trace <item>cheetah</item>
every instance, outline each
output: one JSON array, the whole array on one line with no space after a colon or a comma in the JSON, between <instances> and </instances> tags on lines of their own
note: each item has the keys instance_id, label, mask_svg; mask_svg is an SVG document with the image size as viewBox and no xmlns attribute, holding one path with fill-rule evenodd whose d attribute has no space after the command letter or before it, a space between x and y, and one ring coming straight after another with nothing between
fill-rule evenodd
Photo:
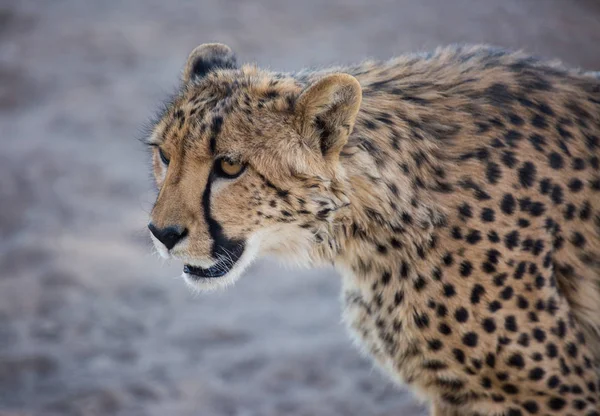
<instances>
[{"instance_id":1,"label":"cheetah","mask_svg":"<svg viewBox=\"0 0 600 416\"><path fill-rule=\"evenodd\" d=\"M600 77L527 55L486 46L452 46L425 53L403 56L383 62L369 61L353 66L283 73L238 64L231 48L221 44L203 44L191 52L183 71L181 87L152 123L147 137L158 193L149 224L152 239L161 255L183 261L183 279L193 287L207 291L234 283L255 258L268 254L301 266L334 265L342 277L344 319L357 344L388 375L430 403L433 415L555 415L600 416Z\"/></svg>"}]
</instances>

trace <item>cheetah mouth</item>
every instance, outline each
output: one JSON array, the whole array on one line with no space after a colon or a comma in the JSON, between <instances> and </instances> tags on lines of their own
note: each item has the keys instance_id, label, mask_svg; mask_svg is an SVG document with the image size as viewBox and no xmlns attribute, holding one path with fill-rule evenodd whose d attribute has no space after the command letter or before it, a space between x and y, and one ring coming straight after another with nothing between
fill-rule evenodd
<instances>
[{"instance_id":1,"label":"cheetah mouth","mask_svg":"<svg viewBox=\"0 0 600 416\"><path fill-rule=\"evenodd\" d=\"M244 245L239 244L234 248L219 256L219 260L214 264L208 268L204 268L187 264L184 265L183 270L185 275L195 280L206 279L212 279L222 277L228 274L233 268L244 252Z\"/></svg>"}]
</instances>

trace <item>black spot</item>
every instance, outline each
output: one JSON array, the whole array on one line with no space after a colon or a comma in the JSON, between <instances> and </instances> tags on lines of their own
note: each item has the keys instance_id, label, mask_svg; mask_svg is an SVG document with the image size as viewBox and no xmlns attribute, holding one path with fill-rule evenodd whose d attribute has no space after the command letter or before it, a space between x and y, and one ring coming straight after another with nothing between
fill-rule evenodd
<instances>
[{"instance_id":1,"label":"black spot","mask_svg":"<svg viewBox=\"0 0 600 416\"><path fill-rule=\"evenodd\" d=\"M517 280L523 279L522 278L525 273L526 265L527 265L526 262L522 261L523 262L519 262L519 263L513 274L513 277Z\"/></svg>"},{"instance_id":2,"label":"black spot","mask_svg":"<svg viewBox=\"0 0 600 416\"><path fill-rule=\"evenodd\" d=\"M223 118L220 116L215 116L212 120L211 127L211 131L210 140L209 144L211 152L214 156L216 153L216 139L220 132L222 127L223 122Z\"/></svg>"},{"instance_id":3,"label":"black spot","mask_svg":"<svg viewBox=\"0 0 600 416\"><path fill-rule=\"evenodd\" d=\"M522 333L517 340L517 343L522 346L524 347L528 347L529 345L529 335L525 333Z\"/></svg>"},{"instance_id":4,"label":"black spot","mask_svg":"<svg viewBox=\"0 0 600 416\"><path fill-rule=\"evenodd\" d=\"M490 302L489 307L488 307L490 312L494 313L495 312L502 308L502 304L498 301L497 300Z\"/></svg>"},{"instance_id":5,"label":"black spot","mask_svg":"<svg viewBox=\"0 0 600 416\"><path fill-rule=\"evenodd\" d=\"M562 189L560 185L555 185L552 189L551 198L554 204L558 205L562 203L563 201L563 193Z\"/></svg>"},{"instance_id":6,"label":"black spot","mask_svg":"<svg viewBox=\"0 0 600 416\"><path fill-rule=\"evenodd\" d=\"M510 375L506 372L499 372L495 374L497 375L496 376L499 381L504 381L508 380L509 376Z\"/></svg>"},{"instance_id":7,"label":"black spot","mask_svg":"<svg viewBox=\"0 0 600 416\"><path fill-rule=\"evenodd\" d=\"M531 122L533 126L537 128L544 129L548 126L548 124L545 117L539 114L535 114L532 118Z\"/></svg>"},{"instance_id":8,"label":"black spot","mask_svg":"<svg viewBox=\"0 0 600 416\"><path fill-rule=\"evenodd\" d=\"M537 289L541 289L544 287L546 282L544 281L546 280L542 275L538 275L535 279L535 285Z\"/></svg>"},{"instance_id":9,"label":"black spot","mask_svg":"<svg viewBox=\"0 0 600 416\"><path fill-rule=\"evenodd\" d=\"M494 277L494 284L499 287L503 286L508 276L508 274L506 273L500 273L495 276Z\"/></svg>"},{"instance_id":10,"label":"black spot","mask_svg":"<svg viewBox=\"0 0 600 416\"><path fill-rule=\"evenodd\" d=\"M531 144L534 148L536 150L539 152L543 152L546 144L546 141L544 137L536 133L532 134L529 138L529 140Z\"/></svg>"},{"instance_id":11,"label":"black spot","mask_svg":"<svg viewBox=\"0 0 600 416\"><path fill-rule=\"evenodd\" d=\"M578 354L578 346L573 343L568 343L567 346L566 350L569 356L576 358Z\"/></svg>"},{"instance_id":12,"label":"black spot","mask_svg":"<svg viewBox=\"0 0 600 416\"><path fill-rule=\"evenodd\" d=\"M585 133L586 139L586 144L589 150L594 150L599 147L600 147L600 140L597 136L586 134Z\"/></svg>"},{"instance_id":13,"label":"black spot","mask_svg":"<svg viewBox=\"0 0 600 416\"><path fill-rule=\"evenodd\" d=\"M525 362L522 355L518 353L515 353L510 356L507 362L509 366L521 369L525 367Z\"/></svg>"},{"instance_id":14,"label":"black spot","mask_svg":"<svg viewBox=\"0 0 600 416\"><path fill-rule=\"evenodd\" d=\"M500 167L497 163L493 162L489 162L487 165L486 172L486 177L489 183L492 184L497 184L499 180L501 177L501 172L502 174Z\"/></svg>"},{"instance_id":15,"label":"black spot","mask_svg":"<svg viewBox=\"0 0 600 416\"><path fill-rule=\"evenodd\" d=\"M496 271L496 266L488 261L482 264L482 269L485 273L490 274Z\"/></svg>"},{"instance_id":16,"label":"black spot","mask_svg":"<svg viewBox=\"0 0 600 416\"><path fill-rule=\"evenodd\" d=\"M400 271L400 276L403 278L407 278L409 274L410 270L410 266L409 265L406 261L402 261Z\"/></svg>"},{"instance_id":17,"label":"black spot","mask_svg":"<svg viewBox=\"0 0 600 416\"><path fill-rule=\"evenodd\" d=\"M571 203L569 203L565 208L563 215L566 220L571 220L574 218L576 211L576 207Z\"/></svg>"},{"instance_id":18,"label":"black spot","mask_svg":"<svg viewBox=\"0 0 600 416\"><path fill-rule=\"evenodd\" d=\"M518 308L523 309L528 309L529 305L529 301L524 297L520 295L518 297L517 304Z\"/></svg>"},{"instance_id":19,"label":"black spot","mask_svg":"<svg viewBox=\"0 0 600 416\"><path fill-rule=\"evenodd\" d=\"M454 286L451 284L445 284L443 288L444 292L444 296L448 297L452 297L456 295L456 292Z\"/></svg>"},{"instance_id":20,"label":"black spot","mask_svg":"<svg viewBox=\"0 0 600 416\"><path fill-rule=\"evenodd\" d=\"M460 228L458 227L453 227L451 233L453 238L457 240L459 240L463 238L462 232Z\"/></svg>"},{"instance_id":21,"label":"black spot","mask_svg":"<svg viewBox=\"0 0 600 416\"><path fill-rule=\"evenodd\" d=\"M482 325L485 331L489 333L491 333L495 332L496 328L496 326L495 322L493 318L487 318L483 321Z\"/></svg>"},{"instance_id":22,"label":"black spot","mask_svg":"<svg viewBox=\"0 0 600 416\"><path fill-rule=\"evenodd\" d=\"M452 330L451 329L448 325L444 323L440 323L438 327L438 331L442 334L444 335L448 335L451 334Z\"/></svg>"},{"instance_id":23,"label":"black spot","mask_svg":"<svg viewBox=\"0 0 600 416\"><path fill-rule=\"evenodd\" d=\"M430 370L435 371L443 370L447 368L447 364L441 361L437 360L428 360L423 363L423 367L426 369Z\"/></svg>"},{"instance_id":24,"label":"black spot","mask_svg":"<svg viewBox=\"0 0 600 416\"><path fill-rule=\"evenodd\" d=\"M506 235L504 241L505 245L509 250L513 250L515 248L519 246L519 232L515 230L511 232Z\"/></svg>"},{"instance_id":25,"label":"black spot","mask_svg":"<svg viewBox=\"0 0 600 416\"><path fill-rule=\"evenodd\" d=\"M460 272L461 276L466 277L470 276L472 272L473 268L473 267L470 261L466 260L464 260L460 265Z\"/></svg>"},{"instance_id":26,"label":"black spot","mask_svg":"<svg viewBox=\"0 0 600 416\"><path fill-rule=\"evenodd\" d=\"M427 314L423 313L415 313L413 317L416 325L419 328L425 328L429 326L429 318Z\"/></svg>"},{"instance_id":27,"label":"black spot","mask_svg":"<svg viewBox=\"0 0 600 416\"><path fill-rule=\"evenodd\" d=\"M590 201L586 201L581 208L579 216L581 220L588 220L591 216L592 212L592 208L590 203L588 202Z\"/></svg>"},{"instance_id":28,"label":"black spot","mask_svg":"<svg viewBox=\"0 0 600 416\"><path fill-rule=\"evenodd\" d=\"M512 168L515 167L518 162L514 152L512 151L504 151L501 156L501 160L508 168Z\"/></svg>"},{"instance_id":29,"label":"black spot","mask_svg":"<svg viewBox=\"0 0 600 416\"><path fill-rule=\"evenodd\" d=\"M387 254L387 247L384 245L378 244L377 247L377 251L381 254Z\"/></svg>"},{"instance_id":30,"label":"black spot","mask_svg":"<svg viewBox=\"0 0 600 416\"><path fill-rule=\"evenodd\" d=\"M469 317L469 314L467 310L463 307L460 308L455 311L455 318L458 322L463 323L467 321Z\"/></svg>"},{"instance_id":31,"label":"black spot","mask_svg":"<svg viewBox=\"0 0 600 416\"><path fill-rule=\"evenodd\" d=\"M512 113L510 113L509 116L509 121L516 126L521 126L525 123L524 122L523 118L522 118L516 114Z\"/></svg>"},{"instance_id":32,"label":"black spot","mask_svg":"<svg viewBox=\"0 0 600 416\"><path fill-rule=\"evenodd\" d=\"M414 282L414 289L418 292L422 290L427 286L427 282L420 274Z\"/></svg>"},{"instance_id":33,"label":"black spot","mask_svg":"<svg viewBox=\"0 0 600 416\"><path fill-rule=\"evenodd\" d=\"M485 222L493 222L495 218L495 211L489 208L484 208L481 213L481 220Z\"/></svg>"},{"instance_id":34,"label":"black spot","mask_svg":"<svg viewBox=\"0 0 600 416\"><path fill-rule=\"evenodd\" d=\"M522 135L519 131L513 130L511 129L505 133L504 138L509 146L511 147L515 147L517 142L521 140L523 136Z\"/></svg>"},{"instance_id":35,"label":"black spot","mask_svg":"<svg viewBox=\"0 0 600 416\"><path fill-rule=\"evenodd\" d=\"M536 170L535 165L531 162L525 162L519 169L518 174L519 172L519 178L520 182L523 187L528 188L532 186L535 180L536 176Z\"/></svg>"},{"instance_id":36,"label":"black spot","mask_svg":"<svg viewBox=\"0 0 600 416\"><path fill-rule=\"evenodd\" d=\"M477 244L482 238L480 232L477 230L471 230L465 239L468 243L473 244Z\"/></svg>"},{"instance_id":37,"label":"black spot","mask_svg":"<svg viewBox=\"0 0 600 416\"><path fill-rule=\"evenodd\" d=\"M503 395L497 394L492 394L491 397L494 402L500 403L505 401L505 397Z\"/></svg>"},{"instance_id":38,"label":"black spot","mask_svg":"<svg viewBox=\"0 0 600 416\"><path fill-rule=\"evenodd\" d=\"M539 217L539 216L543 215L546 209L544 204L541 202L537 201L533 201L533 202L528 203L526 210L531 215L535 217Z\"/></svg>"},{"instance_id":39,"label":"black spot","mask_svg":"<svg viewBox=\"0 0 600 416\"><path fill-rule=\"evenodd\" d=\"M519 390L518 389L515 385L510 384L506 384L502 386L502 388L505 393L513 395L518 394Z\"/></svg>"},{"instance_id":40,"label":"black spot","mask_svg":"<svg viewBox=\"0 0 600 416\"><path fill-rule=\"evenodd\" d=\"M434 351L438 351L443 348L443 344L440 340L434 339L427 342L430 350Z\"/></svg>"},{"instance_id":41,"label":"black spot","mask_svg":"<svg viewBox=\"0 0 600 416\"><path fill-rule=\"evenodd\" d=\"M394 298L394 302L395 306L397 306L401 304L404 298L404 292L402 291L397 291L395 294Z\"/></svg>"},{"instance_id":42,"label":"black spot","mask_svg":"<svg viewBox=\"0 0 600 416\"><path fill-rule=\"evenodd\" d=\"M459 363L464 364L465 360L465 353L461 350L456 348L452 351L455 358Z\"/></svg>"},{"instance_id":43,"label":"black spot","mask_svg":"<svg viewBox=\"0 0 600 416\"><path fill-rule=\"evenodd\" d=\"M512 316L512 315L505 318L505 329L512 332L518 332L518 327L517 325L515 316Z\"/></svg>"},{"instance_id":44,"label":"black spot","mask_svg":"<svg viewBox=\"0 0 600 416\"><path fill-rule=\"evenodd\" d=\"M546 103L542 103L544 102L538 104L538 108L542 113L547 115L552 116L555 114L551 107Z\"/></svg>"},{"instance_id":45,"label":"black spot","mask_svg":"<svg viewBox=\"0 0 600 416\"><path fill-rule=\"evenodd\" d=\"M383 285L387 285L390 282L391 278L391 274L388 272L384 272L382 276L381 281Z\"/></svg>"},{"instance_id":46,"label":"black spot","mask_svg":"<svg viewBox=\"0 0 600 416\"><path fill-rule=\"evenodd\" d=\"M572 168L577 171L580 171L585 169L585 160L581 158L577 157L578 158L574 158L572 162Z\"/></svg>"},{"instance_id":47,"label":"black spot","mask_svg":"<svg viewBox=\"0 0 600 416\"><path fill-rule=\"evenodd\" d=\"M476 347L478 342L478 335L474 332L468 332L463 336L462 341L464 345L471 347Z\"/></svg>"},{"instance_id":48,"label":"black spot","mask_svg":"<svg viewBox=\"0 0 600 416\"><path fill-rule=\"evenodd\" d=\"M581 180L577 178L572 178L568 185L568 186L571 191L575 193L576 193L582 190L584 185L582 181Z\"/></svg>"},{"instance_id":49,"label":"black spot","mask_svg":"<svg viewBox=\"0 0 600 416\"><path fill-rule=\"evenodd\" d=\"M528 413L533 414L537 414L539 410L539 408L538 404L534 401L532 401L531 400L523 403L523 407Z\"/></svg>"},{"instance_id":50,"label":"black spot","mask_svg":"<svg viewBox=\"0 0 600 416\"><path fill-rule=\"evenodd\" d=\"M503 212L508 215L512 215L514 212L516 208L516 202L512 194L505 194L502 200L500 205L502 212Z\"/></svg>"},{"instance_id":51,"label":"black spot","mask_svg":"<svg viewBox=\"0 0 600 416\"><path fill-rule=\"evenodd\" d=\"M546 346L546 355L550 358L556 358L558 354L558 349L554 343L548 343Z\"/></svg>"},{"instance_id":52,"label":"black spot","mask_svg":"<svg viewBox=\"0 0 600 416\"><path fill-rule=\"evenodd\" d=\"M546 195L550 193L552 187L552 183L550 179L549 178L545 178L540 181L540 192L544 195Z\"/></svg>"},{"instance_id":53,"label":"black spot","mask_svg":"<svg viewBox=\"0 0 600 416\"><path fill-rule=\"evenodd\" d=\"M482 295L485 294L485 290L483 286L479 284L475 284L473 288L471 294L471 299L470 299L472 304L477 304L480 302L481 298Z\"/></svg>"},{"instance_id":54,"label":"black spot","mask_svg":"<svg viewBox=\"0 0 600 416\"><path fill-rule=\"evenodd\" d=\"M372 121L371 119L368 119L364 121L364 123L365 127L370 130L374 130L377 129L377 124Z\"/></svg>"},{"instance_id":55,"label":"black spot","mask_svg":"<svg viewBox=\"0 0 600 416\"><path fill-rule=\"evenodd\" d=\"M566 401L563 399L559 397L551 397L553 398L549 399L547 403L549 408L553 410L560 410L566 405Z\"/></svg>"},{"instance_id":56,"label":"black spot","mask_svg":"<svg viewBox=\"0 0 600 416\"><path fill-rule=\"evenodd\" d=\"M514 98L509 89L505 84L501 83L495 83L486 88L484 93L491 104L503 107L510 103Z\"/></svg>"},{"instance_id":57,"label":"black spot","mask_svg":"<svg viewBox=\"0 0 600 416\"><path fill-rule=\"evenodd\" d=\"M483 377L481 380L481 386L485 388L486 389L490 389L492 385L491 379L487 377Z\"/></svg>"},{"instance_id":58,"label":"black spot","mask_svg":"<svg viewBox=\"0 0 600 416\"><path fill-rule=\"evenodd\" d=\"M548 388L552 389L558 387L560 384L560 379L558 376L554 375L548 379L547 384Z\"/></svg>"},{"instance_id":59,"label":"black spot","mask_svg":"<svg viewBox=\"0 0 600 416\"><path fill-rule=\"evenodd\" d=\"M530 370L529 375L529 379L534 381L538 381L542 379L545 375L545 371L541 368L539 367L537 367Z\"/></svg>"},{"instance_id":60,"label":"black spot","mask_svg":"<svg viewBox=\"0 0 600 416\"><path fill-rule=\"evenodd\" d=\"M584 245L585 247L586 240L584 236L581 233L577 232L573 232L571 239L571 243L575 246L581 249Z\"/></svg>"},{"instance_id":61,"label":"black spot","mask_svg":"<svg viewBox=\"0 0 600 416\"><path fill-rule=\"evenodd\" d=\"M564 163L563 159L561 155L555 152L553 152L549 154L548 158L550 166L554 169L558 170L563 168L564 164Z\"/></svg>"},{"instance_id":62,"label":"black spot","mask_svg":"<svg viewBox=\"0 0 600 416\"><path fill-rule=\"evenodd\" d=\"M497 232L492 230L493 231L489 231L487 236L488 236L489 241L493 243L497 243L500 242L500 238Z\"/></svg>"},{"instance_id":63,"label":"black spot","mask_svg":"<svg viewBox=\"0 0 600 416\"><path fill-rule=\"evenodd\" d=\"M460 215L463 220L464 220L467 218L471 218L472 216L472 211L471 207L467 203L463 203L458 209Z\"/></svg>"}]
</instances>

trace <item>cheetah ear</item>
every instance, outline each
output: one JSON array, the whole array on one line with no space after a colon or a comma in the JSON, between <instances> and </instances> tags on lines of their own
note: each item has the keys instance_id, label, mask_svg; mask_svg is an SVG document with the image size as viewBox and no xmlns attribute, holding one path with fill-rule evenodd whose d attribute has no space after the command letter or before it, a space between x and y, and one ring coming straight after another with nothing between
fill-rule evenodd
<instances>
[{"instance_id":1,"label":"cheetah ear","mask_svg":"<svg viewBox=\"0 0 600 416\"><path fill-rule=\"evenodd\" d=\"M362 89L357 79L347 74L339 73L325 76L305 89L301 94L296 102L295 111L298 131L312 149L321 153L326 160L336 161L352 130L359 110L362 98Z\"/></svg>"},{"instance_id":2,"label":"cheetah ear","mask_svg":"<svg viewBox=\"0 0 600 416\"><path fill-rule=\"evenodd\" d=\"M237 64L235 56L232 50L226 45L218 43L201 44L193 50L189 56L184 70L183 81L187 83L192 80L201 78L210 72L216 69L233 69L237 68Z\"/></svg>"}]
</instances>

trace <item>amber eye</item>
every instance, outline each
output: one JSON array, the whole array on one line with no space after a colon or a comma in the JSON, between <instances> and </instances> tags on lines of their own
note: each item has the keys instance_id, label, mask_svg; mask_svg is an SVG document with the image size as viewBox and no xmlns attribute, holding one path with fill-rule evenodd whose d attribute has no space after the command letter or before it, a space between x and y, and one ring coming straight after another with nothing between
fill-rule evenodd
<instances>
[{"instance_id":1,"label":"amber eye","mask_svg":"<svg viewBox=\"0 0 600 416\"><path fill-rule=\"evenodd\" d=\"M159 155L159 156L161 160L164 164L168 166L170 161L169 160L161 148L158 149Z\"/></svg>"},{"instance_id":2,"label":"amber eye","mask_svg":"<svg viewBox=\"0 0 600 416\"><path fill-rule=\"evenodd\" d=\"M218 158L215 163L215 173L219 176L226 178L234 178L240 175L243 171L245 167L243 164L233 161L227 158Z\"/></svg>"}]
</instances>

